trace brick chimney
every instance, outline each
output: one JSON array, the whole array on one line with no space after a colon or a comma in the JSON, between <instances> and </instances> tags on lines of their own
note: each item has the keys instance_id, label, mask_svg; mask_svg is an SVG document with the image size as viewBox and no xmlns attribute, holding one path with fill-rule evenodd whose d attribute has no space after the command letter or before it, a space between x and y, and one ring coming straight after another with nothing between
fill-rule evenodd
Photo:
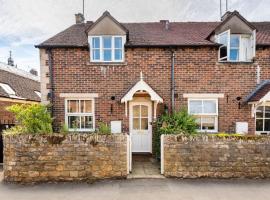
<instances>
[{"instance_id":1,"label":"brick chimney","mask_svg":"<svg viewBox=\"0 0 270 200\"><path fill-rule=\"evenodd\" d=\"M32 68L29 72L33 75L38 76L38 74L37 70L36 70Z\"/></svg>"},{"instance_id":2,"label":"brick chimney","mask_svg":"<svg viewBox=\"0 0 270 200\"><path fill-rule=\"evenodd\" d=\"M168 30L169 28L169 20L160 20L160 24L161 22L164 26L165 30Z\"/></svg>"},{"instance_id":3,"label":"brick chimney","mask_svg":"<svg viewBox=\"0 0 270 200\"><path fill-rule=\"evenodd\" d=\"M83 14L81 13L77 13L79 14L75 14L75 18L76 24L84 23L84 21L85 19Z\"/></svg>"}]
</instances>

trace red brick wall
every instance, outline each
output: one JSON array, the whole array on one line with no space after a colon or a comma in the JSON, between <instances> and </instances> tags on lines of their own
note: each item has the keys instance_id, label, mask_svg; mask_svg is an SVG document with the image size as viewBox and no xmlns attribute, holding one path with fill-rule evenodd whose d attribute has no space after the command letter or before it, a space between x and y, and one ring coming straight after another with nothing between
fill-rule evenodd
<instances>
[{"instance_id":1,"label":"red brick wall","mask_svg":"<svg viewBox=\"0 0 270 200\"><path fill-rule=\"evenodd\" d=\"M6 110L6 107L13 105L14 103L4 101L0 101L0 124L14 124L15 122L14 115Z\"/></svg>"},{"instance_id":2,"label":"red brick wall","mask_svg":"<svg viewBox=\"0 0 270 200\"><path fill-rule=\"evenodd\" d=\"M120 104L120 99L131 86L139 80L140 71L142 71L146 82L164 99L164 103L170 108L170 78L171 54L168 49L154 48L156 49L136 48L132 49L126 49L125 64L117 65L95 65L89 63L89 51L86 49L53 49L54 64L55 106L56 128L59 124L64 122L64 99L59 97L59 93L98 93L99 95L95 102L96 108L96 120L101 120L107 122L111 120L122 120L126 131L128 130L128 118L125 117L125 109L124 104ZM247 105L243 105L239 110L236 97L241 96L243 101L247 95L256 87L256 64L251 63L233 64L226 63L222 64L217 62L217 49L213 48L204 47L200 48L187 48L177 49L175 55L175 80L176 84L175 88L178 95L176 102L176 110L183 106L187 107L187 99L183 99L183 93L224 93L225 98L219 99L219 131L235 132L235 121L248 121L250 133L254 132L254 120L251 116L251 108ZM257 49L257 61L261 68L261 79L269 79L270 71L269 49ZM114 106L114 113L110 112L111 102ZM111 96L116 96L116 101L111 101Z\"/></svg>"}]
</instances>

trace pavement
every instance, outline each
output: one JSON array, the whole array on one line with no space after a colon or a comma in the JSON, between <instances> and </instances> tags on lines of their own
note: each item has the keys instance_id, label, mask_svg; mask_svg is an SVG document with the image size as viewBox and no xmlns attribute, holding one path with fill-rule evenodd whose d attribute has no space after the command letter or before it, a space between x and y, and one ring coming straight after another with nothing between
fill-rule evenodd
<instances>
[{"instance_id":1,"label":"pavement","mask_svg":"<svg viewBox=\"0 0 270 200\"><path fill-rule=\"evenodd\" d=\"M165 200L216 200L266 200L270 199L269 191L270 187L270 180L215 180L199 179L195 180L187 179L128 179L124 180L109 180L96 182L92 184L82 183L52 183L32 185L28 185L8 184L0 181L0 199L17 200L63 200L84 200L88 199L99 200L141 200L160 200L158 199Z\"/></svg>"}]
</instances>

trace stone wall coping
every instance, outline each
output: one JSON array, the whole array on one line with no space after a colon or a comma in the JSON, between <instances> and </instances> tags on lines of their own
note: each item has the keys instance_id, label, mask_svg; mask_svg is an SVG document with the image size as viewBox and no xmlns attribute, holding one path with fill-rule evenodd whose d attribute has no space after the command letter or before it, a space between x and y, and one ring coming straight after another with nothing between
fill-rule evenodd
<instances>
[{"instance_id":1,"label":"stone wall coping","mask_svg":"<svg viewBox=\"0 0 270 200\"><path fill-rule=\"evenodd\" d=\"M58 144L73 141L71 142L86 143L90 143L94 141L101 142L109 142L107 141L114 142L121 142L125 139L127 135L126 133L114 134L88 134L84 133L84 134L79 133L65 134L67 135L54 133L55 134L39 134L35 135L31 134L9 135L2 135L4 136L4 140L8 140L9 143L31 143L35 142L46 143L53 143Z\"/></svg>"},{"instance_id":2,"label":"stone wall coping","mask_svg":"<svg viewBox=\"0 0 270 200\"><path fill-rule=\"evenodd\" d=\"M255 136L251 135L235 136L227 136L207 135L190 135L176 134L178 135L164 135L164 140L167 140L177 142L190 142L194 141L209 142L214 141L218 142L219 141L225 142L229 142L244 143L242 142L249 143L258 143L256 142L265 143L269 143L270 145L270 137L268 136Z\"/></svg>"}]
</instances>

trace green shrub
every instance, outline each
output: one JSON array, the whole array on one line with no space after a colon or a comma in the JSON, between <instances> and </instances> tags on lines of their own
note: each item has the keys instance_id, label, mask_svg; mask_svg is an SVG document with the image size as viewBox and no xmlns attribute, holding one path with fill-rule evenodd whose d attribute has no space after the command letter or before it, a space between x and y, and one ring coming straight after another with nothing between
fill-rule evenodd
<instances>
[{"instance_id":1,"label":"green shrub","mask_svg":"<svg viewBox=\"0 0 270 200\"><path fill-rule=\"evenodd\" d=\"M8 130L4 133L9 134L25 134L23 133L30 134L48 134L52 133L52 119L49 112L48 111L46 106L39 104L23 104L19 105L13 105L9 107L5 108L14 114L16 119L18 123L16 126L11 129Z\"/></svg>"},{"instance_id":2,"label":"green shrub","mask_svg":"<svg viewBox=\"0 0 270 200\"><path fill-rule=\"evenodd\" d=\"M61 128L60 129L60 133L64 134L64 135L68 134L69 130L67 125L66 124L62 124Z\"/></svg>"},{"instance_id":3,"label":"green shrub","mask_svg":"<svg viewBox=\"0 0 270 200\"><path fill-rule=\"evenodd\" d=\"M110 134L111 133L111 129L110 128L106 123L102 122L99 123L98 133L105 134Z\"/></svg>"},{"instance_id":4,"label":"green shrub","mask_svg":"<svg viewBox=\"0 0 270 200\"><path fill-rule=\"evenodd\" d=\"M197 133L196 129L197 125L194 117L188 113L186 109L181 109L181 110L172 114L165 114L160 117L157 121L154 126L153 145L153 149L156 156L158 159L160 156L160 138L162 134L177 134L192 135L196 135Z\"/></svg>"}]
</instances>

